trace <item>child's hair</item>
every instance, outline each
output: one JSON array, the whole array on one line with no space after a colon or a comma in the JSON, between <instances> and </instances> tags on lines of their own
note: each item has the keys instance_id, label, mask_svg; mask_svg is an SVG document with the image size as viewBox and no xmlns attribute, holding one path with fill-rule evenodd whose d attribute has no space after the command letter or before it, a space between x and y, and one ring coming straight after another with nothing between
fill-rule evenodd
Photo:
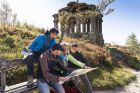
<instances>
[{"instance_id":1,"label":"child's hair","mask_svg":"<svg viewBox=\"0 0 140 93\"><path fill-rule=\"evenodd\" d=\"M61 45L63 47L71 45L70 44L66 42L62 42Z\"/></svg>"},{"instance_id":2,"label":"child's hair","mask_svg":"<svg viewBox=\"0 0 140 93\"><path fill-rule=\"evenodd\" d=\"M53 45L52 50L53 52L55 50L59 50L63 52L64 50L62 46L58 43L57 43Z\"/></svg>"},{"instance_id":3,"label":"child's hair","mask_svg":"<svg viewBox=\"0 0 140 93\"><path fill-rule=\"evenodd\" d=\"M76 43L72 43L72 45L70 46L74 47L78 47L78 44Z\"/></svg>"}]
</instances>

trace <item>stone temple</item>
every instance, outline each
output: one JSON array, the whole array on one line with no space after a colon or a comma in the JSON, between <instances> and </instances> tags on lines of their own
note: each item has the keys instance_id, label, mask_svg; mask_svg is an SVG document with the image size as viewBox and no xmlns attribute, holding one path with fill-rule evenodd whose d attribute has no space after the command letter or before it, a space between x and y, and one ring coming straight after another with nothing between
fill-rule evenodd
<instances>
[{"instance_id":1,"label":"stone temple","mask_svg":"<svg viewBox=\"0 0 140 93\"><path fill-rule=\"evenodd\" d=\"M96 44L100 46L103 46L104 45L104 41L102 31L102 25L103 19L102 21L103 15L101 13L95 16L95 14L91 15L89 18L88 17L86 22L82 22L79 20L75 19L75 21L74 21L69 25L68 25L67 29L63 29L67 31L64 32L66 32L65 35L70 36L71 36L76 33L79 33L83 35L83 37L89 37L86 39L89 39L91 43ZM64 11L71 13L83 12L89 10L93 10L93 12L96 8L97 10L96 5L92 4L81 3L71 2L67 4L67 6L58 10L58 13L61 12L66 12ZM54 26L56 29L61 28L61 24L60 26L59 23L58 14L55 14L53 16L54 18L53 23L54 21Z\"/></svg>"}]
</instances>

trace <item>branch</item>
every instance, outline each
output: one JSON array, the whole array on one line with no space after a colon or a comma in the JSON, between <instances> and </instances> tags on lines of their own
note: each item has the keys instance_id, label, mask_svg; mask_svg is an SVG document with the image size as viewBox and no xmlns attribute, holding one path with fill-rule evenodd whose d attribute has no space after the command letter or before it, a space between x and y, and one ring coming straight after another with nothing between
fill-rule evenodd
<instances>
[{"instance_id":1,"label":"branch","mask_svg":"<svg viewBox=\"0 0 140 93\"><path fill-rule=\"evenodd\" d=\"M105 13L102 15L107 15L113 12L115 10L113 9L108 9L106 13Z\"/></svg>"},{"instance_id":2,"label":"branch","mask_svg":"<svg viewBox=\"0 0 140 93\"><path fill-rule=\"evenodd\" d=\"M109 5L115 1L116 0L103 0L98 4L100 5L97 5L98 10L103 14L103 13ZM107 10L110 11L111 14L111 9ZM112 10L112 12L113 12L113 11ZM106 14L106 13L105 12L105 14Z\"/></svg>"}]
</instances>

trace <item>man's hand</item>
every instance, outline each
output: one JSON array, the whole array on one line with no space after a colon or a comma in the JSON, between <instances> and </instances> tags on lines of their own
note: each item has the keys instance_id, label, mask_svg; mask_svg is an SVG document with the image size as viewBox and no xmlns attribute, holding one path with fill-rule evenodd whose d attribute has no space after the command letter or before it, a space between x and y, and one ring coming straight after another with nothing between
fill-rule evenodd
<instances>
[{"instance_id":1,"label":"man's hand","mask_svg":"<svg viewBox=\"0 0 140 93\"><path fill-rule=\"evenodd\" d=\"M59 77L59 81L63 81L64 82L69 80L71 78L67 76L65 77Z\"/></svg>"},{"instance_id":2,"label":"man's hand","mask_svg":"<svg viewBox=\"0 0 140 93\"><path fill-rule=\"evenodd\" d=\"M89 69L92 67L86 66L85 66L82 68Z\"/></svg>"}]
</instances>

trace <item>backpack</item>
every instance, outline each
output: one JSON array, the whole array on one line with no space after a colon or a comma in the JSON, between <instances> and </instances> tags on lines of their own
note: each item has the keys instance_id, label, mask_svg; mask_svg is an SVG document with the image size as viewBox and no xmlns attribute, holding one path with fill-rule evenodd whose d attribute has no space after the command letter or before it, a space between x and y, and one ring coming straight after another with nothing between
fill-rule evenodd
<instances>
[{"instance_id":1,"label":"backpack","mask_svg":"<svg viewBox=\"0 0 140 93\"><path fill-rule=\"evenodd\" d=\"M63 85L64 88L66 93L84 93L76 86L75 85L75 84L73 80L68 80L70 81L65 82Z\"/></svg>"},{"instance_id":2,"label":"backpack","mask_svg":"<svg viewBox=\"0 0 140 93\"><path fill-rule=\"evenodd\" d=\"M74 81L71 80L63 84L64 90L65 88L65 93L83 93L79 88L75 86ZM50 90L50 93L58 93L54 90Z\"/></svg>"}]
</instances>

